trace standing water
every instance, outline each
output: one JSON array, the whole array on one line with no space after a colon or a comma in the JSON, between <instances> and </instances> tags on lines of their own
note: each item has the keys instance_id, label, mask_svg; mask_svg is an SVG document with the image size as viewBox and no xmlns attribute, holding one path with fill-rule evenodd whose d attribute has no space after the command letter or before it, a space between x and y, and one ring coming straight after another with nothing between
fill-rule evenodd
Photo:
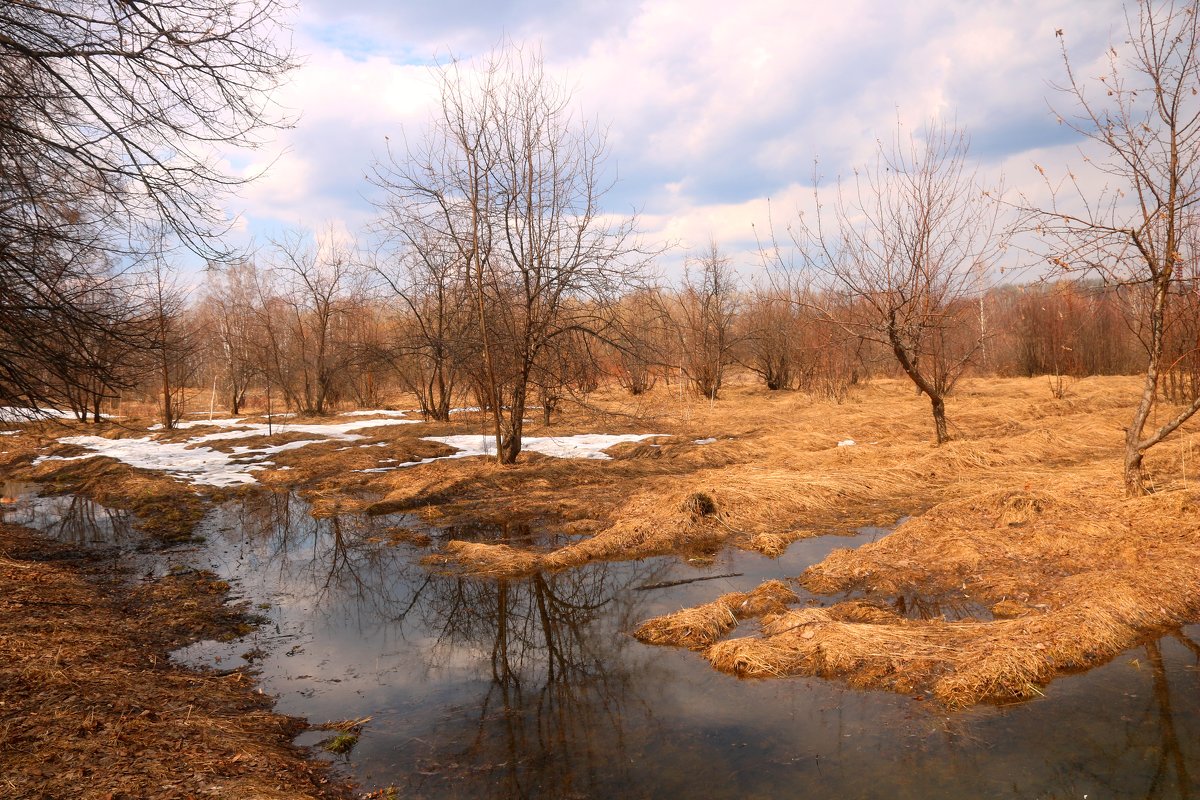
<instances>
[{"instance_id":1,"label":"standing water","mask_svg":"<svg viewBox=\"0 0 1200 800\"><path fill-rule=\"evenodd\" d=\"M170 564L213 569L269 621L251 635L232 643L203 642L176 653L185 664L226 668L254 661L263 690L279 698L277 709L315 722L371 717L342 767L366 789L394 786L403 797L888 797L1188 797L1200 767L1199 625L1142 645L1096 670L1054 681L1038 701L946 715L917 698L852 690L814 678L746 682L714 671L695 653L643 645L628 634L640 621L775 578L793 577L832 550L873 540L887 531L866 528L855 537L828 536L797 542L778 560L738 551L691 563L668 557L600 564L518 580L473 579L436 574L418 563L432 545L405 532L415 521L401 516L312 518L307 503L292 495L267 495L214 508L197 531L206 542L162 553ZM4 520L27 525L73 542L136 546L127 518L80 499L35 497L29 487L7 487L19 500L4 510ZM456 538L514 536L513 530L455 530ZM522 530L517 544L539 544Z\"/></svg>"}]
</instances>

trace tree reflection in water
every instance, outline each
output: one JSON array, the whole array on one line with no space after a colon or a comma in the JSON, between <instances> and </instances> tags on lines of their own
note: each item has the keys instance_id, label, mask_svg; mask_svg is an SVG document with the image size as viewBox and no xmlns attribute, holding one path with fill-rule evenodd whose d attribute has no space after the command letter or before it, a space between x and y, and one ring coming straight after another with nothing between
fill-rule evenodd
<instances>
[{"instance_id":1,"label":"tree reflection in water","mask_svg":"<svg viewBox=\"0 0 1200 800\"><path fill-rule=\"evenodd\" d=\"M280 495L228 506L212 519L213 533L233 533L205 547L204 555L236 565L237 583L248 597L278 599L272 611L288 643L305 649L263 664L267 691L317 702L284 710L311 715L374 716L350 762L367 786L395 785L410 796L565 797L689 792L724 797L785 795L799 786L821 796L870 796L881 785L894 797L1067 796L1191 797L1197 737L1197 701L1180 686L1195 675L1200 646L1182 632L1147 645L1135 671L1126 656L1100 669L1051 683L1045 700L945 717L922 714L923 705L890 695L855 692L817 681L747 684L713 676L689 654L642 647L626 635L642 619L684 602L681 594L633 591L637 586L684 574L671 559L593 564L566 572L502 581L432 573L417 563L423 552L406 545L388 546L387 528L413 520L348 516L314 521L302 499ZM905 613L959 617L979 614L949 598L904 598ZM753 565L747 556L722 570Z\"/></svg>"},{"instance_id":2,"label":"tree reflection in water","mask_svg":"<svg viewBox=\"0 0 1200 800\"><path fill-rule=\"evenodd\" d=\"M409 602L410 582L424 573L399 551L372 541L372 535L392 521L359 515L341 515L318 519L311 516L311 504L293 494L277 493L263 496L252 496L239 503L225 506L210 524L220 531L233 532L233 552L226 556L243 579L259 583L264 592L303 601L318 613L335 606L340 610L352 603L355 619L367 630L389 622L397 606Z\"/></svg>"},{"instance_id":3,"label":"tree reflection in water","mask_svg":"<svg viewBox=\"0 0 1200 800\"><path fill-rule=\"evenodd\" d=\"M1176 727L1176 720L1172 706L1171 689L1168 678L1168 672L1164 664L1160 640L1148 643L1145 647L1147 656L1152 672L1153 691L1161 735L1158 764L1146 793L1146 798L1171 797L1190 798L1192 794L1192 784L1187 767L1187 762ZM1172 637L1200 657L1200 647L1180 631L1176 631ZM1173 771L1175 780L1169 780Z\"/></svg>"},{"instance_id":4,"label":"tree reflection in water","mask_svg":"<svg viewBox=\"0 0 1200 800\"><path fill-rule=\"evenodd\" d=\"M541 573L519 580L444 578L434 581L420 610L427 626L440 629L434 658L469 649L488 657L492 677L480 699L476 722L464 747L467 731L457 728L431 752L412 779L414 786L439 781L486 780L490 795L511 797L596 795L598 787L627 784L624 722L631 705L647 716L650 707L637 693L645 680L634 680L632 665L623 652L629 639L612 636L614 621L637 614L630 608L615 608L618 596L630 598L632 586L653 579L659 570L642 565L598 564L564 573Z\"/></svg>"},{"instance_id":5,"label":"tree reflection in water","mask_svg":"<svg viewBox=\"0 0 1200 800\"><path fill-rule=\"evenodd\" d=\"M227 534L227 559L236 564L242 586L251 596L263 596L246 583L259 583L339 629L351 620L363 638L407 640L393 664L377 664L378 673L412 669L412 658L420 659L426 673L442 681L468 660L474 678L454 686L455 706L478 709L423 735L426 751L395 756L414 765L393 777L416 786L445 782L457 790L484 780L489 796L566 796L594 793L598 785L621 786L628 759L624 757L626 711L640 707L639 725L645 727L651 710L638 696L638 687L655 684L647 676L654 653L644 652L637 667L624 650L634 641L620 634L647 613L637 605L644 594L631 588L655 580L669 567L661 562L598 564L560 574L537 574L521 580L476 579L432 573L414 562L417 555L407 546L388 546L382 533L399 520L350 515L313 520L307 503L294 495L280 494L228 506L211 524L213 531ZM381 718L365 734L379 734L381 746L412 749L411 739L400 743ZM311 619L296 626L311 632ZM529 539L528 531L509 530Z\"/></svg>"},{"instance_id":6,"label":"tree reflection in water","mask_svg":"<svg viewBox=\"0 0 1200 800\"><path fill-rule=\"evenodd\" d=\"M80 545L88 544L124 545L137 543L138 538L133 529L135 518L128 512L108 508L80 495L37 495L37 485L6 481L3 486L3 495L17 502L2 507L3 521L36 529L61 542Z\"/></svg>"}]
</instances>

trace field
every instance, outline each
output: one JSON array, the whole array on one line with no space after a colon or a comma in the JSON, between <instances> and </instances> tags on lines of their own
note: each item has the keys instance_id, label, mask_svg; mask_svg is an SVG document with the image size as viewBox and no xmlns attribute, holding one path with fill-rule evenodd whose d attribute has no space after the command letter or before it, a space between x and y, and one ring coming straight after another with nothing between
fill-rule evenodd
<instances>
[{"instance_id":1,"label":"field","mask_svg":"<svg viewBox=\"0 0 1200 800\"><path fill-rule=\"evenodd\" d=\"M879 542L836 552L789 584L776 582L643 622L631 633L647 643L692 648L717 669L752 679L812 675L930 698L947 709L1030 698L1057 675L1103 663L1131 646L1200 618L1200 531L1195 434L1175 435L1147 457L1156 492L1142 499L1124 499L1121 478L1122 431L1138 389L1133 378L1089 378L1075 382L1061 400L1053 397L1046 379L966 379L948 404L953 441L934 447L927 401L901 381L878 380L855 388L842 404L736 383L716 403L698 401L667 385L640 399L602 391L545 425L531 420L530 437L550 437L507 468L467 452L427 437L467 436L481 430L481 415L467 409L445 424L410 422L418 415L374 414L272 422L270 432L247 426L259 417L209 427L205 413L184 430L151 433L135 416L92 427L50 422L18 426L0 444L9 474L137 512L145 529L165 540L183 539L210 503L233 494L287 488L307 496L320 514L407 512L412 526L398 538L464 524L511 532L469 536L428 548L427 568L494 578L570 569L584 563L668 554L702 563L727 546L777 555L799 538L852 533L863 525L899 526ZM148 439L137 449L140 467L96 455L117 440ZM582 434L655 435L600 449ZM205 465L184 473L175 458L209 450ZM574 443L587 458L556 457ZM110 441L73 439L83 433ZM400 396L390 405L411 408Z\"/></svg>"}]
</instances>

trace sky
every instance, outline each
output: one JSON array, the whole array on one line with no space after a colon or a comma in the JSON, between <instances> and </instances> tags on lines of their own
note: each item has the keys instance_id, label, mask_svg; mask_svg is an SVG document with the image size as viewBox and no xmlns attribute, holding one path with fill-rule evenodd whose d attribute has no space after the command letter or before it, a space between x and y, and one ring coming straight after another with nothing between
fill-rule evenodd
<instances>
[{"instance_id":1,"label":"sky","mask_svg":"<svg viewBox=\"0 0 1200 800\"><path fill-rule=\"evenodd\" d=\"M1078 135L1056 118L1072 106L1053 86L1065 78L1061 48L1065 43L1077 73L1098 76L1107 46L1122 39L1125 26L1122 6L1109 0L972 1L884 0L716 2L712 0L626 0L548 3L531 0L300 0L290 17L290 39L302 63L274 98L298 117L293 129L278 132L268 149L232 162L247 175L266 170L229 206L244 233L260 244L288 228L320 231L344 238L358 236L375 214L376 193L364 176L389 146L421 136L436 112L436 68L452 57L470 65L504 41L541 51L549 76L569 90L580 117L595 120L608 131L608 171L616 183L602 202L614 214L637 213L645 241L670 246L663 263L678 265L714 240L743 274L756 270L758 242L773 229L779 232L811 196L815 174L827 185L871 160L879 142L895 135L898 123L911 130L934 118L964 127L971 139L971 155L987 181L1003 179L1010 196L1038 192L1042 179L1034 164L1060 175L1079 163Z\"/></svg>"}]
</instances>

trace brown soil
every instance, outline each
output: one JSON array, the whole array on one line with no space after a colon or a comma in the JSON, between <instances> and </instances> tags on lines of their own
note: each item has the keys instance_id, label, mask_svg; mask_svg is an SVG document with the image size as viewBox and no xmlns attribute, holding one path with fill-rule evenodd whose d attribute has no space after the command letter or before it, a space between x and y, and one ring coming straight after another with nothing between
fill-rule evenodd
<instances>
[{"instance_id":1,"label":"brown soil","mask_svg":"<svg viewBox=\"0 0 1200 800\"><path fill-rule=\"evenodd\" d=\"M227 588L208 574L191 572L133 584L109 560L48 542L22 528L0 524L0 798L345 798L351 793L331 777L325 765L311 761L289 741L304 723L272 712L269 699L255 691L253 679L242 669L226 675L198 674L169 663L168 651L198 639L245 632L246 616L225 604Z\"/></svg>"}]
</instances>

